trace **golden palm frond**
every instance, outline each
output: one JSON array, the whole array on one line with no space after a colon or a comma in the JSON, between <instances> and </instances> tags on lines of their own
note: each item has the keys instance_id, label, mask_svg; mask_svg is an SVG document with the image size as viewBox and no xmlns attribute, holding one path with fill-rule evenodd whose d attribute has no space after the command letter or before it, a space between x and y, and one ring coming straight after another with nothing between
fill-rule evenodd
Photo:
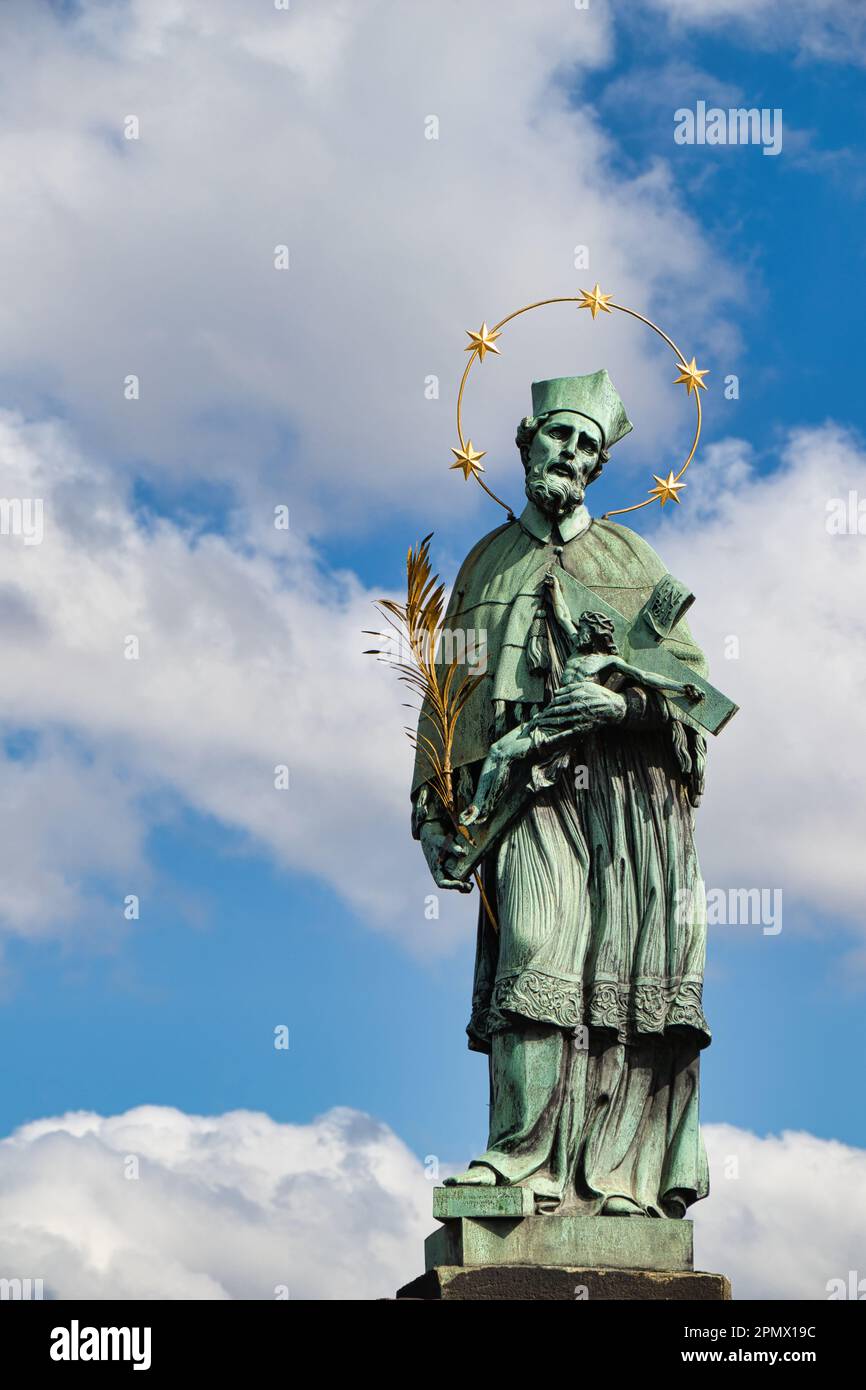
<instances>
[{"instance_id":1,"label":"golden palm frond","mask_svg":"<svg viewBox=\"0 0 866 1390\"><path fill-rule=\"evenodd\" d=\"M411 745L423 753L427 766L427 781L448 813L456 832L471 840L468 830L459 823L460 812L453 784L452 754L458 719L468 700L487 675L464 674L458 681L459 658L455 656L444 669L435 657L443 634L445 587L431 571L429 552L431 532L414 549L410 547L407 556L407 597L405 605L385 598L374 605L408 650L409 660L403 660L385 648L371 648L364 652L387 662L396 672L400 681L422 698L421 715L428 722L430 733L406 729ZM473 876L495 930L496 923L483 888L480 874L476 871ZM365 635L374 636L385 642L393 640L390 634L365 630Z\"/></svg>"}]
</instances>

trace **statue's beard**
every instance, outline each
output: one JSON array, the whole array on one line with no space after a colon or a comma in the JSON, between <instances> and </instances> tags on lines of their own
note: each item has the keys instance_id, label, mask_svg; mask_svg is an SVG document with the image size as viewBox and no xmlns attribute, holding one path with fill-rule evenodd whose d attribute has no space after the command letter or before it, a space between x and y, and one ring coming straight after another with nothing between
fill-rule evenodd
<instances>
[{"instance_id":1,"label":"statue's beard","mask_svg":"<svg viewBox=\"0 0 866 1390\"><path fill-rule=\"evenodd\" d=\"M584 501L585 485L579 478L570 478L551 470L555 465L551 465L539 476L526 479L526 495L542 512L552 517L557 517L567 514Z\"/></svg>"}]
</instances>

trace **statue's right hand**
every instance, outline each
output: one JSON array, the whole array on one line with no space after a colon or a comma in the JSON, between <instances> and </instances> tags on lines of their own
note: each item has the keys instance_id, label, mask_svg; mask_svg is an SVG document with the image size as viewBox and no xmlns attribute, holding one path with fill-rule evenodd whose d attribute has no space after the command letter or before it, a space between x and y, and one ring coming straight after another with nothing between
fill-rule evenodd
<instances>
[{"instance_id":1,"label":"statue's right hand","mask_svg":"<svg viewBox=\"0 0 866 1390\"><path fill-rule=\"evenodd\" d=\"M428 821L421 829L420 840L430 871L437 886L443 889L454 889L460 892L471 892L472 883L453 878L454 865L448 863L466 854L468 846L463 837L456 837L438 822Z\"/></svg>"}]
</instances>

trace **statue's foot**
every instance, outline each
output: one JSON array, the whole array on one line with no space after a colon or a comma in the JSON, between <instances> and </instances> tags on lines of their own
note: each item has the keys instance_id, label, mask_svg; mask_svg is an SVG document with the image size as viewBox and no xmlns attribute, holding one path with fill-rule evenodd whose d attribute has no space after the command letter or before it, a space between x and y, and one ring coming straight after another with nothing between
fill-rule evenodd
<instances>
[{"instance_id":1,"label":"statue's foot","mask_svg":"<svg viewBox=\"0 0 866 1390\"><path fill-rule=\"evenodd\" d=\"M628 1198L620 1196L613 1196L606 1201L603 1208L602 1215L617 1216L644 1216L644 1210L635 1202Z\"/></svg>"},{"instance_id":2,"label":"statue's foot","mask_svg":"<svg viewBox=\"0 0 866 1390\"><path fill-rule=\"evenodd\" d=\"M685 1218L688 1207L684 1198L677 1191L670 1192L662 1205L666 1215L670 1218L675 1219L681 1219Z\"/></svg>"},{"instance_id":3,"label":"statue's foot","mask_svg":"<svg viewBox=\"0 0 866 1390\"><path fill-rule=\"evenodd\" d=\"M484 1185L496 1185L497 1176L494 1170L483 1164L475 1165L460 1173L444 1179L444 1185L469 1185L473 1186Z\"/></svg>"}]
</instances>

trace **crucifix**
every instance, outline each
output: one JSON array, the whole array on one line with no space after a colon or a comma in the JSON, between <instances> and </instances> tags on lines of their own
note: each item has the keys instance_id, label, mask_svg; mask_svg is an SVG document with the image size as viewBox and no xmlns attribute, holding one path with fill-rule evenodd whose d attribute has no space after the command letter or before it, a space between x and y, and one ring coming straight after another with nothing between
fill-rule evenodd
<instances>
[{"instance_id":1,"label":"crucifix","mask_svg":"<svg viewBox=\"0 0 866 1390\"><path fill-rule=\"evenodd\" d=\"M560 681L592 679L615 691L628 684L665 693L676 711L674 716L715 736L738 710L731 700L662 645L694 602L694 595L668 572L656 584L649 598L630 624L620 611L560 566L547 568L539 600L547 599L561 630L569 635L576 651L564 664ZM544 708L492 744L481 772L473 803L459 818L471 845L453 872L464 881L499 840L532 795L563 770L580 735L564 736L554 728L546 728ZM543 761L547 773L539 779L537 769Z\"/></svg>"}]
</instances>

